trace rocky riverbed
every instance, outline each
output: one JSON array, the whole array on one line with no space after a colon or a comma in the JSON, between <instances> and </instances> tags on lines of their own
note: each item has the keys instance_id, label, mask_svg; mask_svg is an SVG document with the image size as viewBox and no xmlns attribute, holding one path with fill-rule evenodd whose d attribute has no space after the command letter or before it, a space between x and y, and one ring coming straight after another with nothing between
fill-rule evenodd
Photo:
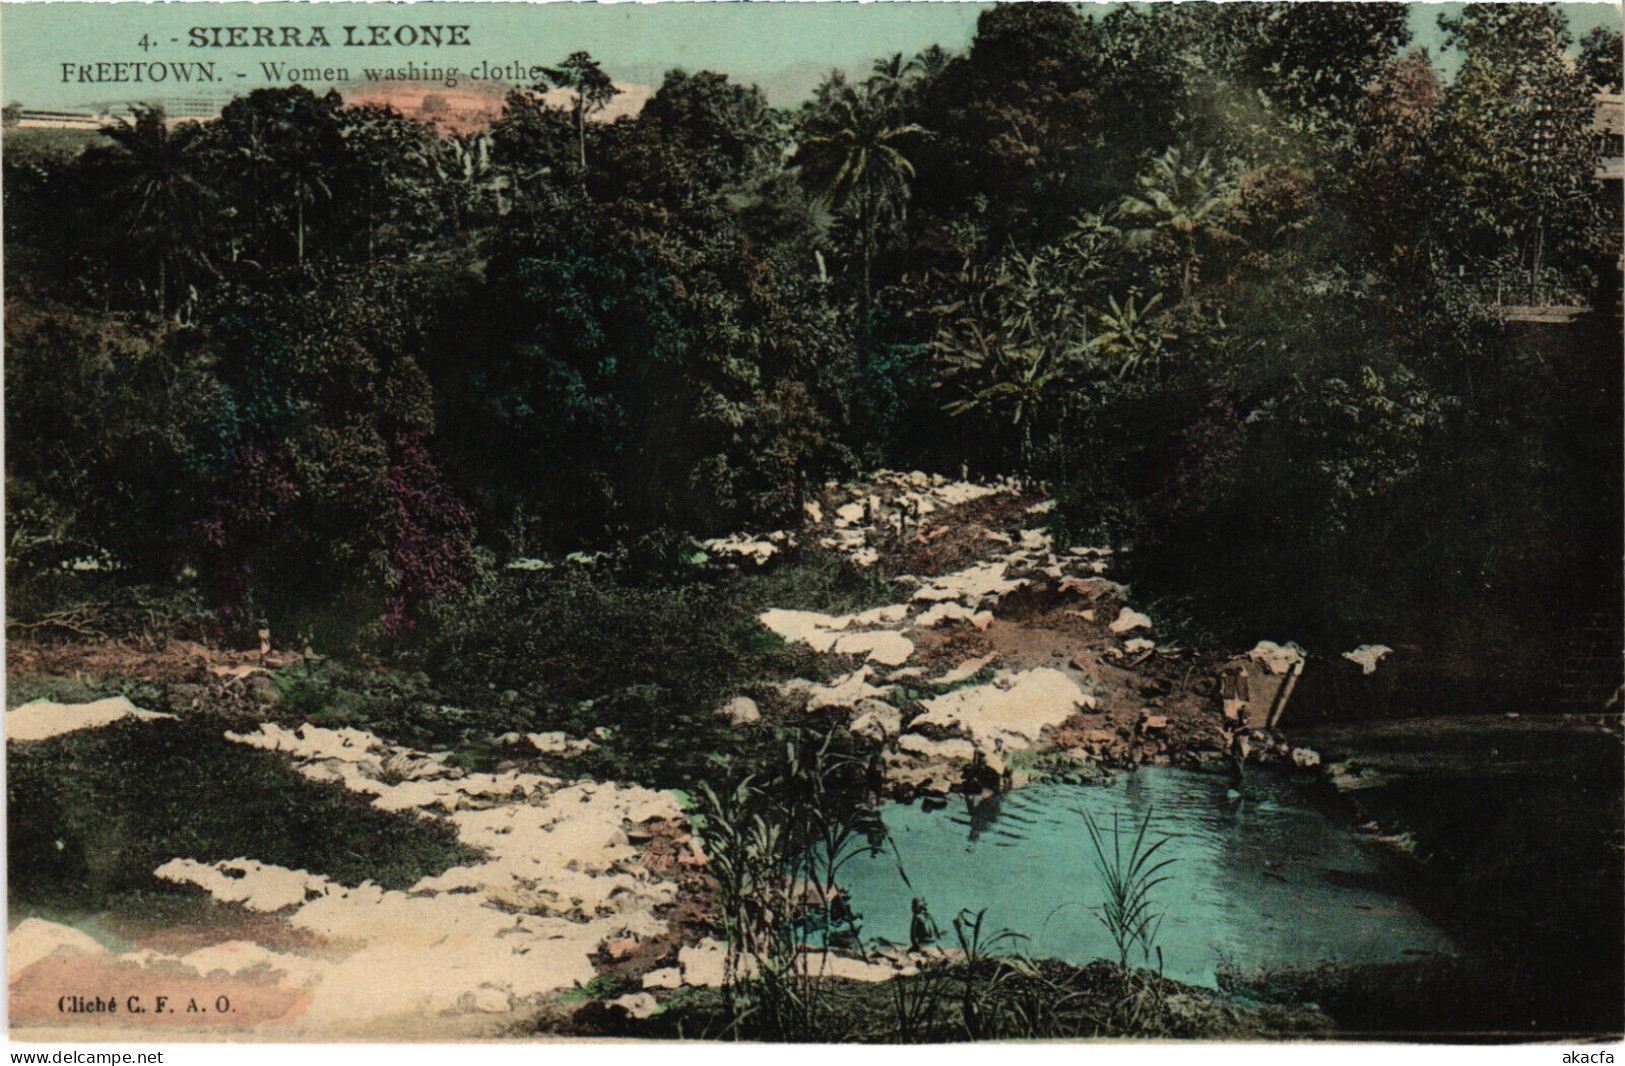
<instances>
[{"instance_id":1,"label":"rocky riverbed","mask_svg":"<svg viewBox=\"0 0 1625 1066\"><path fill-rule=\"evenodd\" d=\"M57 999L64 987L104 989L121 1003L201 1003L157 1021L180 1031L262 1031L280 1038L525 1032L571 1013L570 1000L603 1000L621 1017L648 1017L678 990L721 984L724 948L707 934L708 856L678 793L574 777L561 768L595 741L558 732L503 735L504 770L471 773L447 758L355 729L252 719L251 725L219 732L225 742L272 755L314 787L340 789L377 810L431 827L479 857L390 890L270 864L252 853L212 862L176 853L150 871L161 882L191 890L230 917L199 938L166 930L139 943L35 916L9 930L12 1027L62 1025ZM829 485L808 503L800 528L707 542L715 567L772 568L783 554L810 544L886 577L894 602L844 615L776 607L760 613L759 625L792 648L804 646L831 667L822 676L749 685L715 709L738 732L780 716L846 731L870 751L874 794L893 799L996 794L1044 776L1087 778L1136 767L1265 761L1307 771L1320 759L1271 731L1304 664L1296 647L1264 641L1236 658L1177 647L1114 577L1111 546L1056 543L1043 526L1051 504L1031 486L883 472L858 485ZM115 723L160 730L171 723L126 700L81 705L35 702L7 713L8 742L24 746ZM241 691L268 670L289 669L298 656L227 654L191 647L217 683L199 702ZM831 952L817 964L828 977L873 981L915 972L919 960L906 952L863 958ZM12 667L74 672L115 652L105 648L25 653ZM135 1023L127 1009L76 1016L71 1023L123 1030ZM1381 654L1368 648L1353 664L1380 669Z\"/></svg>"}]
</instances>

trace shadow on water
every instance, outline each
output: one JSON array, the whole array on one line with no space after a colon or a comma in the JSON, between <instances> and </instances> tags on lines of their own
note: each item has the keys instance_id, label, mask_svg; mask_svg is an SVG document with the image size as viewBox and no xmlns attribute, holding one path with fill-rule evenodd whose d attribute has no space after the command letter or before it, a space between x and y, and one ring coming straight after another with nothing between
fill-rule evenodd
<instances>
[{"instance_id":1,"label":"shadow on water","mask_svg":"<svg viewBox=\"0 0 1625 1066\"><path fill-rule=\"evenodd\" d=\"M1316 729L1294 737L1348 768L1364 785L1348 795L1360 814L1411 840L1415 858L1407 894L1479 963L1473 973L1438 976L1436 992L1454 1002L1435 1005L1443 1020L1414 1014L1407 1022L1394 1016L1434 1000L1424 987L1403 1002L1378 994L1380 981L1318 991L1322 1002L1343 1002L1352 1025L1433 1027L1441 1024L1505 1036L1616 1035L1625 1029L1625 769L1618 716L1499 716L1477 715L1374 722Z\"/></svg>"}]
</instances>

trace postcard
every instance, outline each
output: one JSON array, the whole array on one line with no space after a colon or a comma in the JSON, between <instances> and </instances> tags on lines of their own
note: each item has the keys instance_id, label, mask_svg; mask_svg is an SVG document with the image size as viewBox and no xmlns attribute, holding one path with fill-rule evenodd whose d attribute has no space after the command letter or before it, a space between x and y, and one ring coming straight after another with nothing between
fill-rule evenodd
<instances>
[{"instance_id":1,"label":"postcard","mask_svg":"<svg viewBox=\"0 0 1625 1066\"><path fill-rule=\"evenodd\" d=\"M664 1041L967 1044L975 1041L1573 1043L1625 1038L1621 293L1621 8L1607 4L14 3L3 6L7 1027L16 1046Z\"/></svg>"}]
</instances>

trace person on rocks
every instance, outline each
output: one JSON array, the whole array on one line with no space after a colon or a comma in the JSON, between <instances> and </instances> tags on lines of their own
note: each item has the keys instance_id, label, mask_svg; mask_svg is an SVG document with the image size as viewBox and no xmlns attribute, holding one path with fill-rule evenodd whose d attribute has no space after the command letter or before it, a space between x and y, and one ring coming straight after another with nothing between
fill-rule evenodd
<instances>
[{"instance_id":1,"label":"person on rocks","mask_svg":"<svg viewBox=\"0 0 1625 1066\"><path fill-rule=\"evenodd\" d=\"M961 787L963 791L986 798L1002 790L1005 782L999 768L991 765L984 751L979 748L973 754L971 765L965 769Z\"/></svg>"},{"instance_id":2,"label":"person on rocks","mask_svg":"<svg viewBox=\"0 0 1625 1066\"><path fill-rule=\"evenodd\" d=\"M914 951L920 951L935 941L940 935L940 930L928 910L922 898L914 897L911 903L912 915L910 927L910 948Z\"/></svg>"}]
</instances>

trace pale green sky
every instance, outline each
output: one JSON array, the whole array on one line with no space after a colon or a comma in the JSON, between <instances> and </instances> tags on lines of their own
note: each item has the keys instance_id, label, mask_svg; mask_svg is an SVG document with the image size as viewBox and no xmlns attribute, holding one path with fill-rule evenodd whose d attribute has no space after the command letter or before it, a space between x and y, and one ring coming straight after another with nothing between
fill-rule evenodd
<instances>
[{"instance_id":1,"label":"pale green sky","mask_svg":"<svg viewBox=\"0 0 1625 1066\"><path fill-rule=\"evenodd\" d=\"M552 64L575 50L589 50L618 81L656 85L667 68L712 69L763 87L776 105L793 104L832 67L865 72L872 58L900 51L909 55L935 42L957 51L967 46L983 4L950 2L827 2L753 3L713 2L641 4L440 2L436 3L0 3L0 95L31 107L72 106L95 102L150 99L179 91L175 84L63 84L62 64L214 60L221 83L207 87L216 92L240 92L268 84L259 65L265 60L345 68L358 81L360 66L431 62L467 70L479 63ZM188 48L189 27L232 26L326 26L334 48ZM462 23L469 25L469 48L340 47L344 25ZM1620 7L1609 4L1563 4L1576 36L1598 24L1620 25ZM1410 19L1417 42L1438 51L1437 14L1460 4L1417 5ZM145 52L138 45L144 36L154 45Z\"/></svg>"}]
</instances>

